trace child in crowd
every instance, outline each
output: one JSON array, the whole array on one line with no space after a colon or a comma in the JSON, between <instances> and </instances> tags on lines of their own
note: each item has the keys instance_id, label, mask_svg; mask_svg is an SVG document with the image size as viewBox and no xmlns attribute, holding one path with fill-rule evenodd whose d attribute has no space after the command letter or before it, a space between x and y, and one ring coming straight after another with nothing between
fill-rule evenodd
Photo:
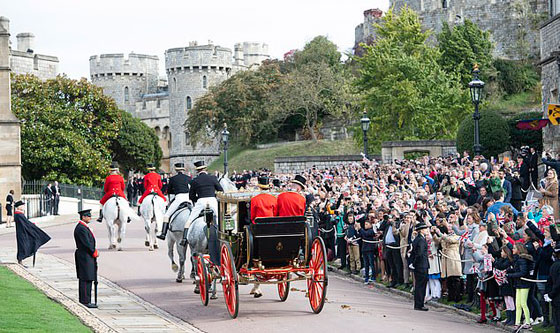
<instances>
[{"instance_id":1,"label":"child in crowd","mask_svg":"<svg viewBox=\"0 0 560 333\"><path fill-rule=\"evenodd\" d=\"M364 223L364 227L363 230L358 222L354 224L356 231L358 231L363 243L362 248L362 252L364 264L365 271L364 276L364 283L367 284L371 283L376 280L375 268L374 263L374 256L375 246L374 239L375 233L372 227L372 224L370 220L366 220ZM370 278L370 269L371 271L371 281Z\"/></svg>"}]
</instances>

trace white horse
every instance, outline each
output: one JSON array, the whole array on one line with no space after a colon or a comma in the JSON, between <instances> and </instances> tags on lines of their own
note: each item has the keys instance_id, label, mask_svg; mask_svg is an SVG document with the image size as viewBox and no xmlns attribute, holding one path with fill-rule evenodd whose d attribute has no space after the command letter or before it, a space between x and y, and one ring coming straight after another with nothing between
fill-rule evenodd
<instances>
[{"instance_id":1,"label":"white horse","mask_svg":"<svg viewBox=\"0 0 560 333\"><path fill-rule=\"evenodd\" d=\"M182 208L173 214L170 219L169 229L167 234L168 254L171 261L171 267L174 272L177 272L176 282L181 283L185 277L184 274L187 247L179 245L182 239L185 224L190 214L192 207L189 205L188 207ZM176 247L179 259L179 265L176 264L174 260L174 247Z\"/></svg>"},{"instance_id":2,"label":"white horse","mask_svg":"<svg viewBox=\"0 0 560 333\"><path fill-rule=\"evenodd\" d=\"M155 192L151 193L145 197L140 207L140 212L145 224L146 236L145 245L149 247L149 251L152 251L158 248L156 234L162 230L163 222L163 218L165 211L165 201Z\"/></svg>"},{"instance_id":3,"label":"white horse","mask_svg":"<svg viewBox=\"0 0 560 333\"><path fill-rule=\"evenodd\" d=\"M113 196L107 200L103 207L103 216L107 226L109 239L109 249L116 249L121 252L122 248L122 241L125 237L127 221L130 219L138 222L140 218L130 207L128 202L125 198Z\"/></svg>"}]
</instances>

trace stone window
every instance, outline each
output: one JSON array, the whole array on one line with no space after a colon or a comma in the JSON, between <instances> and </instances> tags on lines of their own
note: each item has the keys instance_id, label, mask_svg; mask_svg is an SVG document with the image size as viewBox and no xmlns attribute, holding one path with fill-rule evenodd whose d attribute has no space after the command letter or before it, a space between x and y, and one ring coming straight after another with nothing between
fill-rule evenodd
<instances>
[{"instance_id":1,"label":"stone window","mask_svg":"<svg viewBox=\"0 0 560 333\"><path fill-rule=\"evenodd\" d=\"M444 9L448 8L448 0L442 0L442 8L444 8Z\"/></svg>"},{"instance_id":2,"label":"stone window","mask_svg":"<svg viewBox=\"0 0 560 333\"><path fill-rule=\"evenodd\" d=\"M161 105L160 99L157 99L157 103L156 106L158 109L162 106Z\"/></svg>"},{"instance_id":3,"label":"stone window","mask_svg":"<svg viewBox=\"0 0 560 333\"><path fill-rule=\"evenodd\" d=\"M175 92L177 91L177 83L176 78L173 78L173 82L172 91Z\"/></svg>"},{"instance_id":4,"label":"stone window","mask_svg":"<svg viewBox=\"0 0 560 333\"><path fill-rule=\"evenodd\" d=\"M549 103L556 103L558 100L558 89L554 89L550 91L550 98Z\"/></svg>"},{"instance_id":5,"label":"stone window","mask_svg":"<svg viewBox=\"0 0 560 333\"><path fill-rule=\"evenodd\" d=\"M143 101L142 109L144 109L145 111L146 107L146 101Z\"/></svg>"},{"instance_id":6,"label":"stone window","mask_svg":"<svg viewBox=\"0 0 560 333\"><path fill-rule=\"evenodd\" d=\"M163 134L163 139L167 139L169 134L169 128L170 127L166 126L163 129L162 136Z\"/></svg>"},{"instance_id":7,"label":"stone window","mask_svg":"<svg viewBox=\"0 0 560 333\"><path fill-rule=\"evenodd\" d=\"M171 149L172 145L172 136L170 132L169 133L168 148L169 149Z\"/></svg>"},{"instance_id":8,"label":"stone window","mask_svg":"<svg viewBox=\"0 0 560 333\"><path fill-rule=\"evenodd\" d=\"M124 89L124 100L125 102L129 102L129 89L130 88L126 87Z\"/></svg>"},{"instance_id":9,"label":"stone window","mask_svg":"<svg viewBox=\"0 0 560 333\"><path fill-rule=\"evenodd\" d=\"M190 96L187 96L186 99L186 109L189 110L192 108L192 100Z\"/></svg>"},{"instance_id":10,"label":"stone window","mask_svg":"<svg viewBox=\"0 0 560 333\"><path fill-rule=\"evenodd\" d=\"M158 135L158 139L161 135L161 131L159 126L156 126L155 129L155 133L157 137Z\"/></svg>"},{"instance_id":11,"label":"stone window","mask_svg":"<svg viewBox=\"0 0 560 333\"><path fill-rule=\"evenodd\" d=\"M204 75L202 78L202 87L203 89L207 89L207 76Z\"/></svg>"},{"instance_id":12,"label":"stone window","mask_svg":"<svg viewBox=\"0 0 560 333\"><path fill-rule=\"evenodd\" d=\"M185 145L189 145L190 143L190 134L187 132L185 132Z\"/></svg>"},{"instance_id":13,"label":"stone window","mask_svg":"<svg viewBox=\"0 0 560 333\"><path fill-rule=\"evenodd\" d=\"M36 54L33 59L34 70L38 70L39 68L38 61L38 57Z\"/></svg>"}]
</instances>

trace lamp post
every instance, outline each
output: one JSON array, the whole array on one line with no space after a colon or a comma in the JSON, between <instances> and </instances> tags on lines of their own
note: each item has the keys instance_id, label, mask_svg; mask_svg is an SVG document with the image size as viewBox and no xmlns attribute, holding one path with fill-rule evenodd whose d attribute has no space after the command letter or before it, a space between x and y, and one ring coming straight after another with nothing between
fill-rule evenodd
<instances>
[{"instance_id":1,"label":"lamp post","mask_svg":"<svg viewBox=\"0 0 560 333\"><path fill-rule=\"evenodd\" d=\"M227 129L227 124L224 124L224 128L222 132L221 133L223 146L224 152L224 175L228 173L228 157L227 152L229 140L229 136L230 134L228 130Z\"/></svg>"},{"instance_id":2,"label":"lamp post","mask_svg":"<svg viewBox=\"0 0 560 333\"><path fill-rule=\"evenodd\" d=\"M368 154L367 145L368 140L367 133L369 129L370 124L370 120L367 114L366 110L364 110L362 117L360 120L363 133L364 154L365 158L369 158Z\"/></svg>"},{"instance_id":3,"label":"lamp post","mask_svg":"<svg viewBox=\"0 0 560 333\"><path fill-rule=\"evenodd\" d=\"M473 115L474 125L474 144L473 148L475 156L480 155L482 151L482 146L480 145L479 130L479 123L480 117L479 108L479 104L482 98L482 91L485 83L479 79L479 75L480 71L477 64L475 64L472 72L473 74L473 80L469 84L469 88L470 92L471 100L475 107L475 110Z\"/></svg>"}]
</instances>

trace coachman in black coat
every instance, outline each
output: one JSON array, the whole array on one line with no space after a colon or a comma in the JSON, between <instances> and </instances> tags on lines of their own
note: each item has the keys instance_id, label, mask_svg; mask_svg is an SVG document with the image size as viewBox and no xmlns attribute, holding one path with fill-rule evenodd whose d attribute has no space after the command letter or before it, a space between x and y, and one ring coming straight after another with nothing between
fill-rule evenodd
<instances>
[{"instance_id":1,"label":"coachman in black coat","mask_svg":"<svg viewBox=\"0 0 560 333\"><path fill-rule=\"evenodd\" d=\"M15 203L16 212L15 210L14 220L16 227L17 257L18 263L21 264L24 259L34 255L41 246L48 242L51 238L44 231L28 220L23 211L25 205L21 200Z\"/></svg>"},{"instance_id":2,"label":"coachman in black coat","mask_svg":"<svg viewBox=\"0 0 560 333\"><path fill-rule=\"evenodd\" d=\"M414 272L415 281L414 294L414 309L424 311L429 310L424 306L424 302L428 278L429 263L428 258L428 245L424 233L428 230L428 226L421 222L415 228L418 234L412 243L412 249L410 259L411 265Z\"/></svg>"},{"instance_id":3,"label":"coachman in black coat","mask_svg":"<svg viewBox=\"0 0 560 333\"><path fill-rule=\"evenodd\" d=\"M77 276L79 280L79 302L90 308L97 308L97 305L91 303L91 292L92 282L97 280L97 262L98 252L96 249L96 242L93 233L87 224L91 221L91 210L85 210L79 212L81 220L77 224L74 230L74 238L76 243L75 260Z\"/></svg>"}]
</instances>

